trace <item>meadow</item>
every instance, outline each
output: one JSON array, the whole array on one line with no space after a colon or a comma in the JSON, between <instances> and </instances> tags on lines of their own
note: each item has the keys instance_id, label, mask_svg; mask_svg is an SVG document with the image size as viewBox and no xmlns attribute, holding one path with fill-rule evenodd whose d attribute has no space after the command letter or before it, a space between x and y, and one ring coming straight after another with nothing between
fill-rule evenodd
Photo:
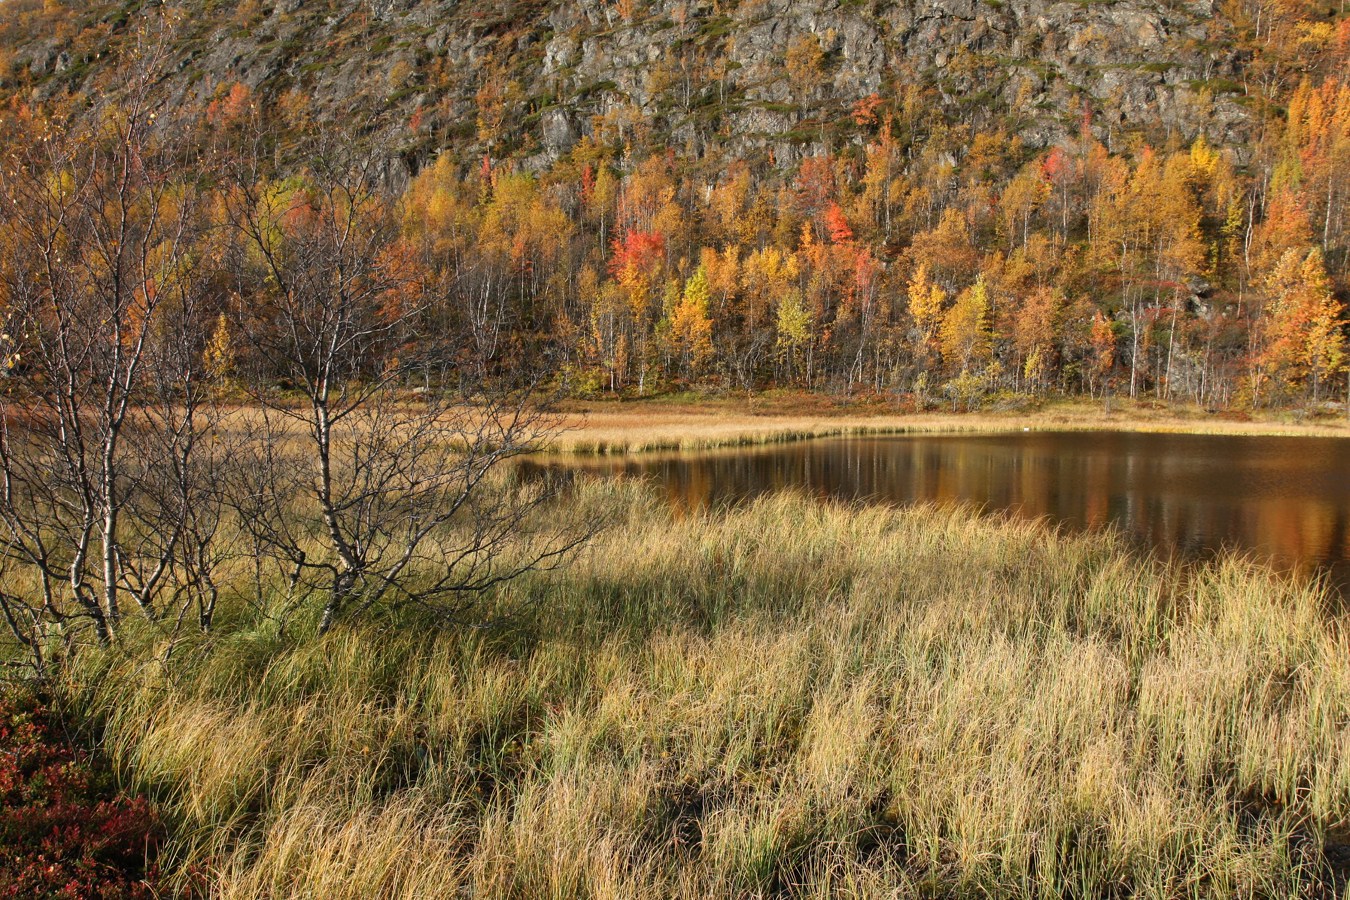
<instances>
[{"instance_id":1,"label":"meadow","mask_svg":"<svg viewBox=\"0 0 1350 900\"><path fill-rule=\"evenodd\" d=\"M1110 534L1077 536L955 508L830 506L792 493L699 515L676 515L637 482L581 480L567 504L605 517L610 524L572 564L497 587L456 627L435 627L411 611L366 619L315 637L313 624L223 599L216 630L168 645L154 629L125 627L120 649L81 653L54 684L56 702L79 717L127 786L156 802L170 833L161 859L172 881L223 897L1216 897L1334 897L1344 888L1350 816L1350 639L1343 607L1319 584L1279 577L1236 557L1184 568L1141 557Z\"/></svg>"},{"instance_id":2,"label":"meadow","mask_svg":"<svg viewBox=\"0 0 1350 900\"><path fill-rule=\"evenodd\" d=\"M550 446L558 453L609 454L751 446L822 437L886 435L913 433L987 433L1026 430L1081 431L1121 430L1208 434L1350 436L1350 420L1339 409L1314 416L1290 410L1273 410L1256 413L1222 414L1185 404L1160 404L1116 398L1108 412L1102 403L1078 399L1035 402L1026 398L1002 411L992 409L960 415L941 411L903 411L890 404L875 402L838 403L819 396L769 392L750 401L731 398L712 399L696 395L623 402L570 401L560 408L557 422L561 430Z\"/></svg>"}]
</instances>

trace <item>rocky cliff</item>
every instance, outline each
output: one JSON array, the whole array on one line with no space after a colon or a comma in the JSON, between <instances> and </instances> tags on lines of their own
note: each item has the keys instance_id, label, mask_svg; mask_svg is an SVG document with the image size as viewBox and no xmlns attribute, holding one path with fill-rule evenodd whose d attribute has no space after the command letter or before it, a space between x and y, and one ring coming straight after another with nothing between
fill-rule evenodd
<instances>
[{"instance_id":1,"label":"rocky cliff","mask_svg":"<svg viewBox=\"0 0 1350 900\"><path fill-rule=\"evenodd\" d=\"M905 122L905 96L926 98L910 110L941 111L947 124L985 130L994 124L1032 148L1053 144L1087 123L1109 147L1140 133L1152 141L1175 131L1187 139L1203 132L1215 145L1242 146L1248 127L1247 64L1214 0L727 0L620 0L615 4L550 0L352 0L86 5L76 8L9 2L0 69L4 90L23 99L91 95L117 87L120 65L154 65L175 98L206 111L230 100L282 109L288 122L308 117L350 123L353 132L384 135L413 167L448 146L470 159L485 153L547 163L584 136L663 142L683 153L723 152L784 163L851 140L873 94L893 98L898 127L930 127L932 122ZM170 22L160 56L144 51L163 11Z\"/></svg>"}]
</instances>

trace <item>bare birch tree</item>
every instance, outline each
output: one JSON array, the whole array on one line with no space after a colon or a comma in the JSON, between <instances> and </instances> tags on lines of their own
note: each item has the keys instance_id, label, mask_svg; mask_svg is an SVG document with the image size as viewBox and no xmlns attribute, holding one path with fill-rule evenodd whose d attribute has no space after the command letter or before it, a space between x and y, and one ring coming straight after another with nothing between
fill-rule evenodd
<instances>
[{"instance_id":1,"label":"bare birch tree","mask_svg":"<svg viewBox=\"0 0 1350 900\"><path fill-rule=\"evenodd\" d=\"M266 286L243 303L236 319L254 409L233 426L249 449L233 491L242 522L277 558L297 602L317 604L319 631L370 608L417 604L448 614L461 610L470 596L530 570L555 564L583 541L591 528L553 515L549 529L535 529L533 512L555 495L548 480L518 481L504 463L537 448L552 428L533 402L528 360L511 361L518 377L493 381L463 350L473 343L429 332L425 324L437 292L432 280L398 251L397 207L381 186L372 159L329 146L313 154L302 175L270 182L253 165L241 165L228 190L228 215L249 282Z\"/></svg>"},{"instance_id":2,"label":"bare birch tree","mask_svg":"<svg viewBox=\"0 0 1350 900\"><path fill-rule=\"evenodd\" d=\"M102 109L95 124L68 128L56 122L26 150L13 149L0 172L0 292L3 296L6 365L0 402L0 542L11 574L32 589L0 592L0 608L13 635L35 652L54 630L69 639L86 626L104 643L112 641L128 607L153 620L165 613L164 603L179 595L186 536L202 486L213 480L199 465L195 454L209 423L203 408L200 318L212 295L193 258L202 225L193 190L179 179L176 151L151 130L155 114L145 93L132 90L122 104Z\"/></svg>"}]
</instances>

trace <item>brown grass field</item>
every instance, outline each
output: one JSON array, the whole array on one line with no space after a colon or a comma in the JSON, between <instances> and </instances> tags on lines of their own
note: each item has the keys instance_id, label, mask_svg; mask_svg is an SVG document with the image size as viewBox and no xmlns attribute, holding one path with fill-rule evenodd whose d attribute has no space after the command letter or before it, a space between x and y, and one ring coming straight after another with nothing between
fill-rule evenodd
<instances>
[{"instance_id":1,"label":"brown grass field","mask_svg":"<svg viewBox=\"0 0 1350 900\"><path fill-rule=\"evenodd\" d=\"M1111 533L1076 534L961 508L823 503L792 491L730 508L680 515L640 481L580 478L562 505L541 510L535 529L580 513L609 525L570 565L494 588L449 628L410 611L372 616L318 636L279 575L254 601L245 559L227 573L217 631L168 641L162 628L128 624L115 648L77 654L50 687L130 788L154 799L170 830L162 861L170 885L220 898L967 898L1252 898L1326 900L1344 896L1350 872L1350 624L1344 604L1323 582L1278 574L1234 555L1196 565L1151 560ZM602 452L708 448L838 434L1035 429L1125 429L1247 434L1350 435L1344 418L1234 420L1196 410L1056 404L1033 412L911 415L791 397L741 401L565 405L557 451Z\"/></svg>"},{"instance_id":2,"label":"brown grass field","mask_svg":"<svg viewBox=\"0 0 1350 900\"><path fill-rule=\"evenodd\" d=\"M932 432L958 433L963 432L1110 430L1219 434L1350 436L1350 420L1341 412L1327 411L1314 417L1286 410L1263 413L1210 413L1200 408L1114 400L1111 413L1098 402L1067 401L1044 404L1038 408L1000 412L953 413L947 412L901 413L883 404L839 404L817 396L785 395L743 400L668 400L593 402L571 402L560 406L562 431L549 448L561 453L628 453L658 450L691 450L781 442L815 437Z\"/></svg>"},{"instance_id":3,"label":"brown grass field","mask_svg":"<svg viewBox=\"0 0 1350 900\"><path fill-rule=\"evenodd\" d=\"M89 717L128 787L150 794L171 826L164 861L172 882L225 898L764 898L1327 898L1343 896L1350 831L1350 633L1319 585L1279 577L1233 558L1189 569L1147 560L1109 535L1064 536L1042 526L923 506L901 509L825 504L789 493L735 509L678 518L638 484L584 482L571 503L607 511L613 525L568 569L534 575L482 599L484 622L509 611L496 627L439 629L399 616L339 628L320 639L263 611L232 606L218 635L190 639L165 667L162 638L129 634L116 652L82 654L57 687L63 703Z\"/></svg>"}]
</instances>

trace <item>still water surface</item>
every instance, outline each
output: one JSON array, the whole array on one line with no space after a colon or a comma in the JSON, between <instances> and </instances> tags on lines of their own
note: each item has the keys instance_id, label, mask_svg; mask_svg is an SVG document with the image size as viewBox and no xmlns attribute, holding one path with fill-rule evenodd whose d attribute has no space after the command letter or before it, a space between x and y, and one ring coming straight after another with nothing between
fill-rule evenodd
<instances>
[{"instance_id":1,"label":"still water surface","mask_svg":"<svg viewBox=\"0 0 1350 900\"><path fill-rule=\"evenodd\" d=\"M1079 529L1115 527L1139 544L1167 556L1203 557L1225 547L1246 551L1290 571L1327 572L1344 594L1350 583L1350 439L1174 435L1167 434L1034 432L978 436L940 435L823 439L759 448L645 456L586 462L583 469L651 476L676 508L688 510L736 502L788 487L826 498L880 502L962 502Z\"/></svg>"}]
</instances>

